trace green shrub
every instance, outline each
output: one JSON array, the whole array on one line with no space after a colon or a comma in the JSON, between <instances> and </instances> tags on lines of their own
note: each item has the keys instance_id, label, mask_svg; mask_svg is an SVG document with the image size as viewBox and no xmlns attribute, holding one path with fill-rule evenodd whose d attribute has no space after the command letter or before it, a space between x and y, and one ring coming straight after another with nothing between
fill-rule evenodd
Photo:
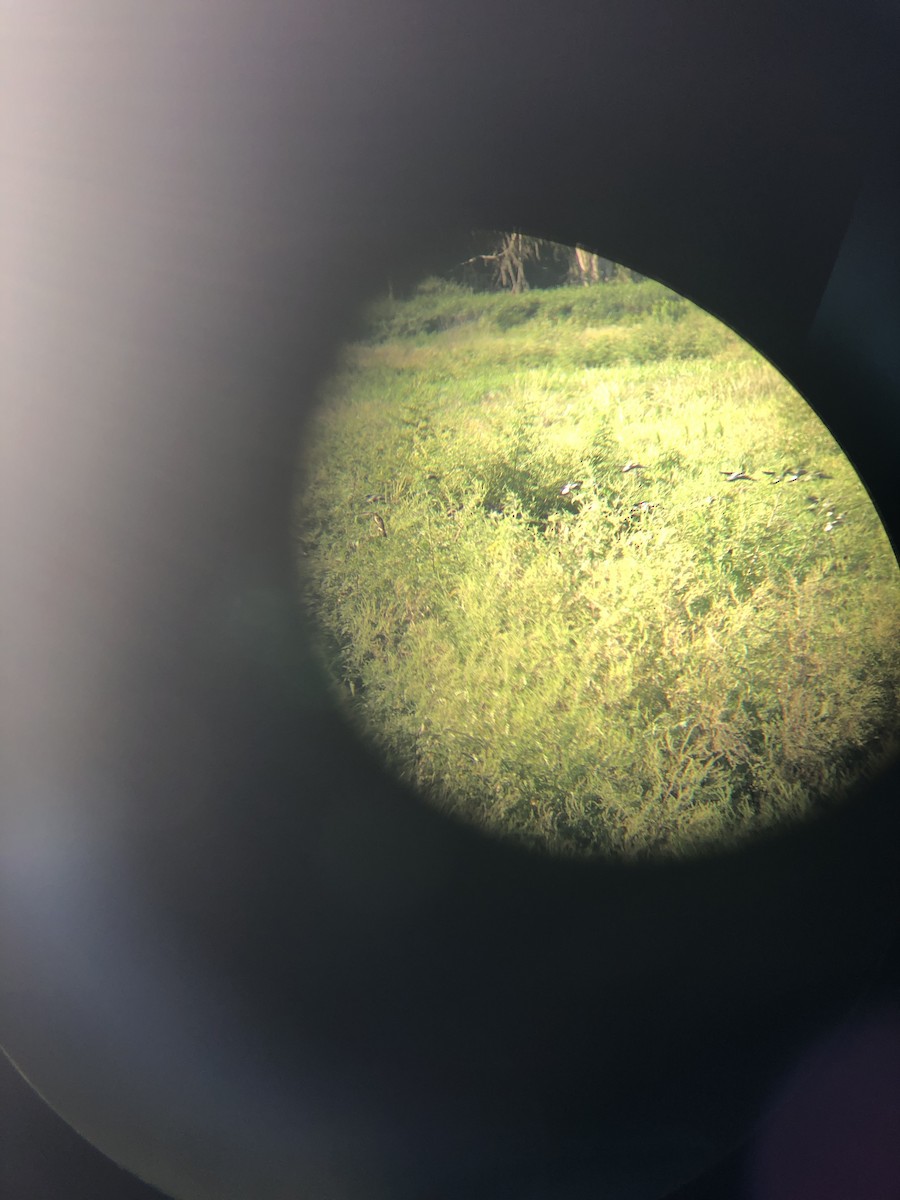
<instances>
[{"instance_id":1,"label":"green shrub","mask_svg":"<svg viewBox=\"0 0 900 1200\"><path fill-rule=\"evenodd\" d=\"M525 323L532 320L541 310L541 301L530 294L526 296L502 297L504 302L495 304L494 322L499 329L506 330Z\"/></svg>"},{"instance_id":2,"label":"green shrub","mask_svg":"<svg viewBox=\"0 0 900 1200\"><path fill-rule=\"evenodd\" d=\"M438 276L429 276L420 282L415 289L415 295L427 297L436 296L450 296L459 297L472 295L472 289L458 282Z\"/></svg>"}]
</instances>

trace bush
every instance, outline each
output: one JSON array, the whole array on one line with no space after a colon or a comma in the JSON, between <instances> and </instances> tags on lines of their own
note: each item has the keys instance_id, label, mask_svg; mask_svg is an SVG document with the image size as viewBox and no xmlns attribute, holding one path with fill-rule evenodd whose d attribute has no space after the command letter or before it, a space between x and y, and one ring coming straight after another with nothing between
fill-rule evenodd
<instances>
[{"instance_id":1,"label":"bush","mask_svg":"<svg viewBox=\"0 0 900 1200\"><path fill-rule=\"evenodd\" d=\"M414 295L419 297L448 296L459 297L472 295L472 289L460 283L437 276L429 276L416 286Z\"/></svg>"}]
</instances>

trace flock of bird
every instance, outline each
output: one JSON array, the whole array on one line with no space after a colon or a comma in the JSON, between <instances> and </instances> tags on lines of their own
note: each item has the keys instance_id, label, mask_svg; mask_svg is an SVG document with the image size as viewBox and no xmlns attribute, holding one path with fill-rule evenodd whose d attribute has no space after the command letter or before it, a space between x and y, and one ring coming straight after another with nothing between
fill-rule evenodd
<instances>
[{"instance_id":1,"label":"flock of bird","mask_svg":"<svg viewBox=\"0 0 900 1200\"><path fill-rule=\"evenodd\" d=\"M762 474L769 476L771 484L777 484L783 482L795 482L805 477L812 479L831 479L832 477L821 471L816 471L811 473L801 466L794 468L785 468L780 472L768 470L763 470ZM755 481L753 477L746 473L742 466L738 471L720 471L726 478L727 482L736 482L742 480Z\"/></svg>"},{"instance_id":2,"label":"flock of bird","mask_svg":"<svg viewBox=\"0 0 900 1200\"><path fill-rule=\"evenodd\" d=\"M802 479L829 480L831 476L822 471L809 471L804 467L793 467L779 471L763 470L762 474L769 477L772 484L797 482ZM735 483L743 481L752 482L757 480L742 467L736 470L719 470L724 482ZM845 513L837 513L832 509L827 509L825 513L827 520L823 530L829 533L844 523ZM561 497L572 496L584 487L584 480L569 480L558 490ZM633 505L631 511L633 515L647 514L658 507L657 503L644 500ZM387 528L383 517L375 511L372 516L377 533L381 536L387 537ZM620 468L623 475L645 470L644 464L630 460ZM809 511L819 511L824 503L817 496L808 496ZM367 503L372 504L384 501L385 496L372 493L365 497ZM713 503L717 497L708 496L703 503Z\"/></svg>"},{"instance_id":3,"label":"flock of bird","mask_svg":"<svg viewBox=\"0 0 900 1200\"><path fill-rule=\"evenodd\" d=\"M771 484L790 483L802 480L829 480L833 477L821 470L811 471L804 467L785 467L781 471L763 470L762 474L768 477ZM724 482L735 483L743 481L755 482L756 478L748 473L743 465L737 470L719 470ZM845 514L828 509L825 514L828 519L824 527L824 532L830 532L845 522ZM573 495L584 486L584 480L570 480L561 487L559 494L564 497ZM655 503L642 501L632 506L631 512L636 515L650 512L659 506ZM644 464L630 460L620 468L623 475L644 470ZM816 511L822 503L817 496L808 496L809 510ZM704 503L712 503L717 498L710 496L705 499Z\"/></svg>"},{"instance_id":4,"label":"flock of bird","mask_svg":"<svg viewBox=\"0 0 900 1200\"><path fill-rule=\"evenodd\" d=\"M806 468L801 467L785 468L781 472L765 470L761 473L771 477L770 483L777 484L783 481L795 482L805 477L812 479L827 480L833 478L824 472L820 471L809 472ZM720 470L720 474L724 476L726 482L755 481L755 478L747 473L744 466L736 470ZM566 482L560 490L560 495L567 495L583 486L583 480ZM633 461L629 461L620 468L623 474L645 469L643 464Z\"/></svg>"}]
</instances>

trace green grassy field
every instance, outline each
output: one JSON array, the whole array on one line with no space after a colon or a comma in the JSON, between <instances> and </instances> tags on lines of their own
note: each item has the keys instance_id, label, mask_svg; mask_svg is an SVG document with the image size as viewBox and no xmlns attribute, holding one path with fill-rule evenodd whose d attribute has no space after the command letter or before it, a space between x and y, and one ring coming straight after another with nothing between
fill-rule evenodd
<instances>
[{"instance_id":1,"label":"green grassy field","mask_svg":"<svg viewBox=\"0 0 900 1200\"><path fill-rule=\"evenodd\" d=\"M828 431L779 374L722 325L652 281L508 294L477 294L430 279L413 299L374 305L367 339L349 347L319 410L299 475L296 530L300 591L322 635L321 650L337 692L395 770L433 803L491 829L563 854L682 854L745 837L828 804L897 749L900 654L900 571L868 496ZM741 470L753 478L728 481L725 472Z\"/></svg>"}]
</instances>

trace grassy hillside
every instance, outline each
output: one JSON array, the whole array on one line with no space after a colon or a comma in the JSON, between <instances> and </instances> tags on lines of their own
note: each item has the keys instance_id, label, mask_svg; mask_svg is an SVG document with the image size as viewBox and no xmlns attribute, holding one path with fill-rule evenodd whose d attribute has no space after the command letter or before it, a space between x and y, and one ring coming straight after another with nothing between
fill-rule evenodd
<instances>
[{"instance_id":1,"label":"grassy hillside","mask_svg":"<svg viewBox=\"0 0 900 1200\"><path fill-rule=\"evenodd\" d=\"M301 591L322 632L322 649L339 693L397 771L435 803L495 830L565 853L685 853L712 840L740 838L829 802L896 747L900 653L900 571L868 496L829 433L786 382L733 334L682 299L649 281L508 295L476 294L432 280L412 300L374 305L367 340L349 347L320 412L298 484L297 541Z\"/></svg>"}]
</instances>

